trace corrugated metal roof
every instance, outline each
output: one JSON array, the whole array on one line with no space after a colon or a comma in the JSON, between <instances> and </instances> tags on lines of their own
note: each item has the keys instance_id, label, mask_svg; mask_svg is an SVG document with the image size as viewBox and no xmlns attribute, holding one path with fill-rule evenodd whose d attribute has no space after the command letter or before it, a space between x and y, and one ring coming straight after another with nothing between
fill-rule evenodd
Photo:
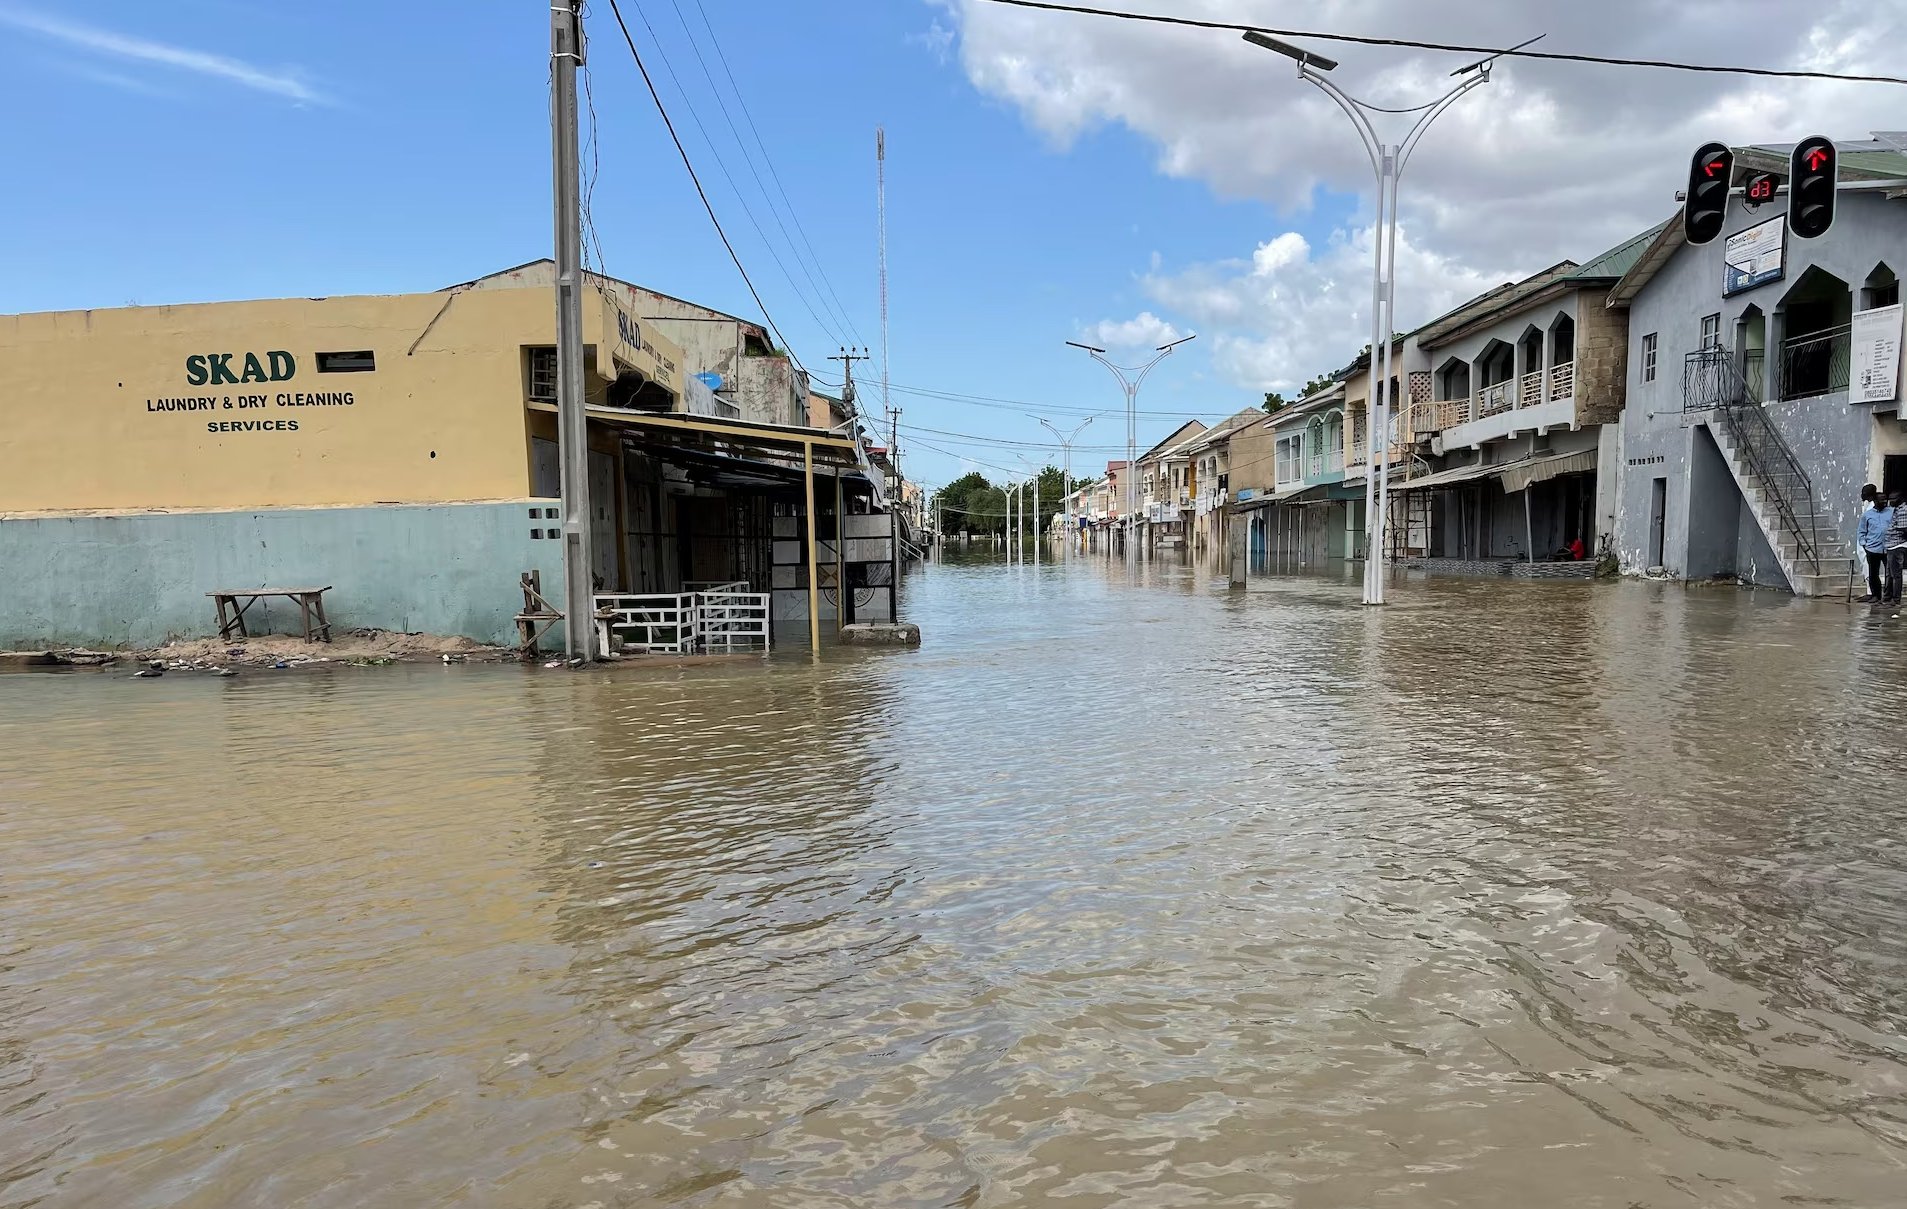
<instances>
[{"instance_id":1,"label":"corrugated metal roof","mask_svg":"<svg viewBox=\"0 0 1907 1209\"><path fill-rule=\"evenodd\" d=\"M1624 276L1642 257L1652 242L1667 224L1665 220L1591 259L1574 272L1568 275L1569 280L1601 279L1616 280Z\"/></svg>"},{"instance_id":2,"label":"corrugated metal roof","mask_svg":"<svg viewBox=\"0 0 1907 1209\"><path fill-rule=\"evenodd\" d=\"M1860 140L1833 139L1842 173L1866 179L1882 179L1907 177L1907 154L1896 145L1890 132L1878 132L1891 137ZM1747 167L1786 172L1795 143L1753 144L1735 148L1737 160Z\"/></svg>"}]
</instances>

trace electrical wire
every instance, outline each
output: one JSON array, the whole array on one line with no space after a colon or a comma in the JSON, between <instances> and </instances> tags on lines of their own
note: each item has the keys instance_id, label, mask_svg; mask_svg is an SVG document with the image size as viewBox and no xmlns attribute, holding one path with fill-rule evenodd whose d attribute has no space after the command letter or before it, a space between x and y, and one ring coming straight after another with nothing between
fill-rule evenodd
<instances>
[{"instance_id":1,"label":"electrical wire","mask_svg":"<svg viewBox=\"0 0 1907 1209\"><path fill-rule=\"evenodd\" d=\"M710 68L699 41L690 26L679 0L669 0L709 88L763 198L767 202L770 213L794 257L800 270L823 310L828 310L828 296L833 294L831 285L823 286L827 279L817 260L813 264L814 272L810 272L810 265L802 259L802 253L782 216L782 210L771 195L753 156L747 146ZM838 297L829 318L841 320L843 330L859 338L852 321L839 306ZM733 74L729 72L728 77L737 102L752 127L753 123L744 99L735 85ZM703 23L708 29L711 40L719 47L719 41L703 12ZM718 54L717 58L728 71L725 58ZM772 159L768 164L773 172ZM761 141L757 132L757 145ZM786 202L785 189L782 196Z\"/></svg>"},{"instance_id":2,"label":"electrical wire","mask_svg":"<svg viewBox=\"0 0 1907 1209\"><path fill-rule=\"evenodd\" d=\"M1122 405L1101 406L1097 407L1059 404L1043 401L1022 400L966 394L926 387L892 384L889 388L895 392L933 400L1026 414L1028 409L1058 417L1084 417L1126 413ZM1139 418L1180 419L1204 418L1208 412L1139 409L1133 414ZM842 384L811 374L814 381L830 389L840 389Z\"/></svg>"},{"instance_id":3,"label":"electrical wire","mask_svg":"<svg viewBox=\"0 0 1907 1209\"><path fill-rule=\"evenodd\" d=\"M768 310L715 212L697 173L638 51L616 0L609 0L612 12L658 111L715 229L766 322L779 341L781 348L797 368L807 372L794 353L791 345Z\"/></svg>"},{"instance_id":4,"label":"electrical wire","mask_svg":"<svg viewBox=\"0 0 1907 1209\"><path fill-rule=\"evenodd\" d=\"M768 237L696 108L674 67L672 57L664 53L662 59L663 67L676 87L686 109L721 171L744 214L794 294L823 333L836 343L845 343L844 339L829 320L823 319L786 265L774 244ZM632 0L655 45L661 47L662 41L638 0Z\"/></svg>"},{"instance_id":5,"label":"electrical wire","mask_svg":"<svg viewBox=\"0 0 1907 1209\"><path fill-rule=\"evenodd\" d=\"M1699 73L1907 85L1907 78L1810 70L1759 68L1689 63L1681 61L1631 58L1427 42L1409 39L1365 36L1276 28L1253 24L1208 20L1055 3L1050 0L980 0L985 3L1036 10L1120 19L1131 21L1243 33L1256 32L1286 38L1479 55L1683 71Z\"/></svg>"},{"instance_id":6,"label":"electrical wire","mask_svg":"<svg viewBox=\"0 0 1907 1209\"><path fill-rule=\"evenodd\" d=\"M597 273L606 275L607 269L597 229L593 219L593 196L600 173L600 149L597 114L593 96L593 75L588 67L586 21L589 7L585 4L579 7L579 32L584 48L579 70L583 79L587 107L589 131L587 146L591 162L580 195L580 211L585 237L582 244L585 271L590 269L590 250L594 248Z\"/></svg>"},{"instance_id":7,"label":"electrical wire","mask_svg":"<svg viewBox=\"0 0 1907 1209\"><path fill-rule=\"evenodd\" d=\"M1055 442L1024 441L948 431L903 424L898 427L909 435L922 433L957 442L995 447L1009 451L1018 449L1052 451L1063 451L1069 447ZM1077 443L1069 445L1074 452L1116 452L1125 450L1123 445L1082 445Z\"/></svg>"}]
</instances>

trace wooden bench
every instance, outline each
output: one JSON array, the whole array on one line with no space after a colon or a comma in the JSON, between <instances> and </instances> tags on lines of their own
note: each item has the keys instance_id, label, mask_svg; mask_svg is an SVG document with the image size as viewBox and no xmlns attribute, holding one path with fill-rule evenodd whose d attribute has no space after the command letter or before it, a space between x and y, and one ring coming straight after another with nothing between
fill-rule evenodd
<instances>
[{"instance_id":1,"label":"wooden bench","mask_svg":"<svg viewBox=\"0 0 1907 1209\"><path fill-rule=\"evenodd\" d=\"M226 640L250 637L245 622L245 611L262 598L284 597L295 601L300 606L304 641L309 642L332 642L330 626L325 613L323 594L331 589L327 586L312 588L256 588L217 590L205 594L216 601L220 638Z\"/></svg>"}]
</instances>

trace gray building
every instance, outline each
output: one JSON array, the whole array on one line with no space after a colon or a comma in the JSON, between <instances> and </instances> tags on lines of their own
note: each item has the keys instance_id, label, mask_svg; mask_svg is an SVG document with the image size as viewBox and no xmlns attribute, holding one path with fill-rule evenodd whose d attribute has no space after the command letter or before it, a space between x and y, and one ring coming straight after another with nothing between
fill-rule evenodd
<instances>
[{"instance_id":1,"label":"gray building","mask_svg":"<svg viewBox=\"0 0 1907 1209\"><path fill-rule=\"evenodd\" d=\"M1686 245L1680 220L1667 224L1610 293L1607 306L1628 309L1629 352L1618 483L1616 549L1623 571L1689 579L1728 578L1812 595L1845 591L1862 483L1907 488L1907 434L1900 417L1896 382L1902 325L1897 270L1907 263L1907 192L1907 162L1899 137L1840 143L1840 187L1835 225L1819 239L1799 240L1785 229L1785 197L1758 206L1731 197L1722 237L1700 247ZM1790 145L1736 148L1737 175L1759 170L1786 173Z\"/></svg>"}]
</instances>

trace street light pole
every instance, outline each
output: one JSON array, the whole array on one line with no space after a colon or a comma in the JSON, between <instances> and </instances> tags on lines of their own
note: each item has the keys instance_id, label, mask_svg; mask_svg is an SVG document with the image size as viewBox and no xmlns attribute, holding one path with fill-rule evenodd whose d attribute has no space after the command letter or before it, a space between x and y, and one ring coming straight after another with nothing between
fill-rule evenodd
<instances>
[{"instance_id":1,"label":"street light pole","mask_svg":"<svg viewBox=\"0 0 1907 1209\"><path fill-rule=\"evenodd\" d=\"M1195 334L1158 347L1154 358L1142 367L1132 368L1119 366L1107 358L1105 349L1070 341L1064 342L1070 347L1081 349L1112 372L1125 394L1127 418L1127 506L1124 521L1129 552L1132 548L1136 503L1135 491L1136 451L1136 402L1141 385L1154 368L1179 346L1196 338Z\"/></svg>"},{"instance_id":2,"label":"street light pole","mask_svg":"<svg viewBox=\"0 0 1907 1209\"><path fill-rule=\"evenodd\" d=\"M1010 482L1006 488L1005 518L1003 524L1003 547L1010 565L1014 560L1012 539L1014 532L1014 494L1018 485Z\"/></svg>"},{"instance_id":3,"label":"street light pole","mask_svg":"<svg viewBox=\"0 0 1907 1209\"><path fill-rule=\"evenodd\" d=\"M1065 496L1064 510L1067 541L1071 541L1074 524L1072 505L1073 489L1071 467L1071 457L1072 445L1083 431L1098 415L1088 417L1075 428L1070 436L1065 436L1053 425L1043 418L1033 417L1054 434L1062 449Z\"/></svg>"},{"instance_id":4,"label":"street light pole","mask_svg":"<svg viewBox=\"0 0 1907 1209\"><path fill-rule=\"evenodd\" d=\"M1244 34L1245 41L1297 61L1299 77L1320 89L1349 115L1367 151L1376 179L1372 329L1370 352L1371 397L1368 443L1372 464L1367 471L1366 504L1366 539L1363 604L1385 604L1384 556L1387 544L1389 463L1392 455L1390 416L1394 400L1390 398L1397 228L1397 189L1403 168L1426 130L1456 99L1489 80L1493 55L1450 74L1464 77L1461 83L1437 100L1412 111L1420 114L1400 144L1383 144L1371 120L1371 113L1392 112L1350 97L1322 74L1335 69L1337 62L1255 31Z\"/></svg>"}]
</instances>

